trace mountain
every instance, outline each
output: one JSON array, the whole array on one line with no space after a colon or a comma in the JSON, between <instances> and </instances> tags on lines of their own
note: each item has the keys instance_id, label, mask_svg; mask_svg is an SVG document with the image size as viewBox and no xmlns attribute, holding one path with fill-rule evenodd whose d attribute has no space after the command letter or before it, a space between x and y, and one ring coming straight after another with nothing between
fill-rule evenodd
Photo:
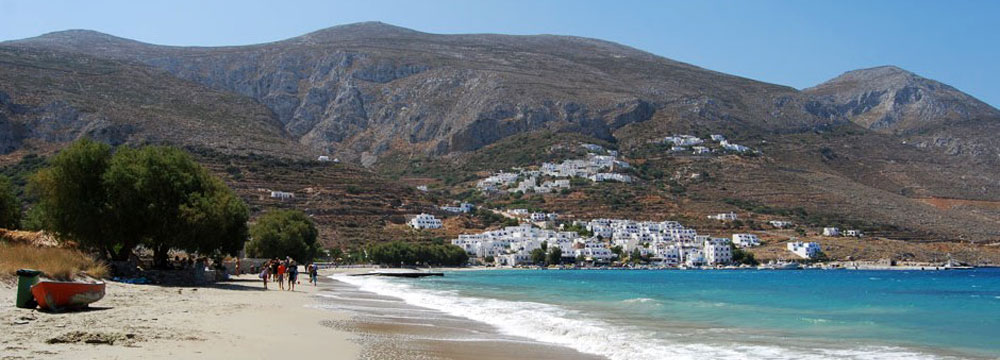
<instances>
[{"instance_id":1,"label":"mountain","mask_svg":"<svg viewBox=\"0 0 1000 360\"><path fill-rule=\"evenodd\" d=\"M289 140L270 110L250 99L177 78L165 72L141 65L41 50L0 46L0 153L7 153L30 145L40 149L86 136L112 144L133 143L167 143L215 149L225 152L244 153L251 152L285 154L297 154L299 145Z\"/></svg>"},{"instance_id":2,"label":"mountain","mask_svg":"<svg viewBox=\"0 0 1000 360\"><path fill-rule=\"evenodd\" d=\"M112 59L140 62L203 85L248 96L270 108L293 139L318 152L327 152L373 164L382 153L396 151L441 154L474 150L514 134L543 129L578 132L609 141L615 140L615 131L631 123L643 122L659 116L669 122L782 132L802 130L837 121L812 115L804 111L809 99L796 90L706 70L605 41L565 36L451 35L429 34L379 23L362 23L329 28L291 39L259 45L214 48L156 46L87 31L60 32L4 44L13 46L81 53Z\"/></svg>"},{"instance_id":3,"label":"mountain","mask_svg":"<svg viewBox=\"0 0 1000 360\"><path fill-rule=\"evenodd\" d=\"M461 198L493 207L531 207L581 217L591 216L683 221L713 234L761 230L759 225L779 216L813 228L834 224L860 228L880 237L928 243L957 240L984 243L1000 241L1000 146L997 141L997 110L949 86L891 67L853 71L811 89L799 90L707 70L606 41L555 35L430 34L379 23L362 23L333 27L290 39L257 45L221 47L179 47L154 45L81 29L0 43L0 153L0 164L21 153L45 153L81 135L116 143L166 143L188 147L260 211L272 207L299 207L314 215L330 244L348 244L397 238L447 237L480 225L483 219L450 218L445 233L411 233L401 223L402 216ZM482 197L473 188L476 180L491 172L581 156L580 143L597 143L617 151L633 165L634 185L604 183L575 186L568 194ZM704 156L676 154L650 141L671 134L720 135L758 150L759 154ZM705 214L739 210L749 220L739 230L706 221ZM262 195L266 189L296 192L296 201L279 202ZM306 160L325 153L346 160L337 167ZM430 185L431 193L414 192L414 185Z\"/></svg>"},{"instance_id":4,"label":"mountain","mask_svg":"<svg viewBox=\"0 0 1000 360\"><path fill-rule=\"evenodd\" d=\"M980 160L996 160L1000 150L1000 142L995 139L996 130L1000 130L1000 111L952 87L893 66L884 66L874 68L851 71L814 87L805 89L804 93L816 99L809 107L809 111L814 115L830 118L847 118L861 126L879 132L899 135L912 140L920 146L931 146L944 147L948 154L965 154Z\"/></svg>"}]
</instances>

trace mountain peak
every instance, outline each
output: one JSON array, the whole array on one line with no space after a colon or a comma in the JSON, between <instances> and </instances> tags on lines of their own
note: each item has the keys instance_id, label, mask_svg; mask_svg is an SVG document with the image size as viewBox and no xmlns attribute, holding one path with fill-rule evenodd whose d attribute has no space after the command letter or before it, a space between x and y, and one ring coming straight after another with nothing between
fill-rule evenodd
<instances>
[{"instance_id":1,"label":"mountain peak","mask_svg":"<svg viewBox=\"0 0 1000 360\"><path fill-rule=\"evenodd\" d=\"M57 31L44 34L37 37L23 40L48 41L67 41L86 42L99 41L108 42L112 41L125 42L135 42L135 41L119 37L93 30L83 29L68 29L70 30Z\"/></svg>"},{"instance_id":2,"label":"mountain peak","mask_svg":"<svg viewBox=\"0 0 1000 360\"><path fill-rule=\"evenodd\" d=\"M943 85L932 80L926 79L914 73L893 65L885 65L876 67L853 70L844 73L807 91L828 87L842 85L857 86L862 84L867 87L882 88L898 88L912 85L917 82L933 82L938 85Z\"/></svg>"},{"instance_id":3,"label":"mountain peak","mask_svg":"<svg viewBox=\"0 0 1000 360\"><path fill-rule=\"evenodd\" d=\"M879 131L895 133L907 133L960 121L999 117L1000 112L988 105L948 85L916 74L898 67L889 65L849 71L821 84L803 91L819 100L824 106L813 106L814 113L846 117L862 126Z\"/></svg>"},{"instance_id":4,"label":"mountain peak","mask_svg":"<svg viewBox=\"0 0 1000 360\"><path fill-rule=\"evenodd\" d=\"M298 37L296 39L311 41L331 40L340 39L350 39L362 37L381 36L400 36L407 35L422 34L422 32L377 21L368 21L334 26L315 31Z\"/></svg>"}]
</instances>

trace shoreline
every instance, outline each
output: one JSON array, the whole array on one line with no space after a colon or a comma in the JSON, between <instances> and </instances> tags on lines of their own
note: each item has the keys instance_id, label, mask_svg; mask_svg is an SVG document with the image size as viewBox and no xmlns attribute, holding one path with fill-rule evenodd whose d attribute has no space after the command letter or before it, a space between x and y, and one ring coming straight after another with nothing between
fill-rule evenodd
<instances>
[{"instance_id":1,"label":"shoreline","mask_svg":"<svg viewBox=\"0 0 1000 360\"><path fill-rule=\"evenodd\" d=\"M724 337L710 337L694 342L689 342L691 334L711 334L732 332L741 336L753 334L759 338L738 344L737 348L769 354L774 353L775 358L801 358L807 355L811 358L824 359L840 356L847 358L865 358L856 356L867 351L877 351L881 355L926 359L989 358L989 353L977 348L966 348L956 345L929 345L913 339L880 338L876 339L827 338L815 333L806 332L787 338L781 335L782 331L796 332L794 324L788 329L760 327L744 327L680 322L672 323L665 331L689 329L690 331L682 331L666 339L667 343L654 347L661 350L668 348L676 348L679 355L690 355L701 351L706 346L721 345L720 351L717 355L728 358L727 345L733 345ZM560 301L539 302L539 306L521 305L520 300L504 297L489 297L485 299L463 296L453 297L454 287L444 287L448 290L417 291L422 289L416 286L400 285L410 283L410 280L387 279L383 281L350 281L357 288L377 294L379 299L393 299L397 302L403 302L411 306L421 306L427 309L463 317L477 323L504 328L508 334L522 334L533 338L555 340L545 343L554 346L566 346L569 350L576 351L566 345L566 334L586 344L596 344L619 338L607 335L628 333L629 325L612 329L606 328L595 338L587 337L588 341L576 335L595 335L594 332L576 334L576 329L581 329L596 325L601 328L608 324L597 318L596 323L584 322L578 323L573 315L559 319L555 322L539 319L533 314L560 314L564 312L552 307L559 307ZM635 350L636 357L653 359L658 358L655 354L646 352L646 345L653 346L660 338L639 338L640 345L630 344L630 349ZM832 321L856 321L854 320L837 320L833 315L815 315L805 311L811 318L790 319L796 321L815 321L812 326L842 326L828 323ZM655 298L636 297L623 300L630 307L657 307L663 305ZM524 327L517 326L513 332L510 324L521 324L526 321L530 323L536 318L542 324L552 324L561 323L568 326L554 328ZM596 350L588 345L582 349L613 358L622 358L618 354L602 348ZM426 312L420 312L417 318L426 320ZM412 348L421 348L418 341L408 346ZM787 341L798 342L804 341L808 344L786 344ZM861 274L868 281L880 280ZM642 319L637 324L652 325ZM769 333L770 338L758 336ZM605 358L598 355L586 355L598 358ZM571 312L584 310L570 308ZM791 279L798 279L797 275L791 275ZM507 304L497 304L497 299ZM424 331L419 329L414 332L419 334ZM466 272L478 270L466 268ZM640 346L643 351L638 351L636 346ZM515 314L510 314L506 310L511 310ZM427 324L434 321L422 321ZM418 327L411 323L409 327ZM494 317L501 318L494 322ZM479 270L493 270L488 268ZM387 308L380 305L381 309Z\"/></svg>"},{"instance_id":2,"label":"shoreline","mask_svg":"<svg viewBox=\"0 0 1000 360\"><path fill-rule=\"evenodd\" d=\"M451 359L504 360L512 358L564 360L606 360L605 357L584 353L572 348L519 336L503 334L493 325L468 318L450 315L435 309L409 304L403 299L367 291L354 284L342 281L336 277L365 271L370 269L331 269L321 275L329 285L324 294L320 294L320 307L350 314L349 319L325 323L329 327L355 334L354 341L360 345L364 359ZM449 271L456 270L440 268L436 270Z\"/></svg>"}]
</instances>

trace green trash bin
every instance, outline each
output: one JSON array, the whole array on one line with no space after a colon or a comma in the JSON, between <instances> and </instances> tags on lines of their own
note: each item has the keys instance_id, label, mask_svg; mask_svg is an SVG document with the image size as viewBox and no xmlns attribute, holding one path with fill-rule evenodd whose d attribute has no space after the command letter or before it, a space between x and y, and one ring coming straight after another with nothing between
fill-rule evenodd
<instances>
[{"instance_id":1,"label":"green trash bin","mask_svg":"<svg viewBox=\"0 0 1000 360\"><path fill-rule=\"evenodd\" d=\"M18 286L15 305L19 308L23 308L32 309L36 307L37 303L30 291L31 287L38 282L39 277L42 273L41 271L30 269L21 269L16 271L16 275L18 276Z\"/></svg>"}]
</instances>

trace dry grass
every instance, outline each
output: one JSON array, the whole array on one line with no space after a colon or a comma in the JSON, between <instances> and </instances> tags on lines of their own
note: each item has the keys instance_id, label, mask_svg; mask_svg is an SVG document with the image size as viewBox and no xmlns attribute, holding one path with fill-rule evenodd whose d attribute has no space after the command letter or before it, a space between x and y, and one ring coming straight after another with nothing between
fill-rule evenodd
<instances>
[{"instance_id":1,"label":"dry grass","mask_svg":"<svg viewBox=\"0 0 1000 360\"><path fill-rule=\"evenodd\" d=\"M48 277L63 280L67 280L82 273L95 278L102 278L108 275L109 270L105 264L96 260L81 251L52 247L38 247L22 244L12 244L0 241L0 277L13 276L18 269L27 268L41 270Z\"/></svg>"}]
</instances>

